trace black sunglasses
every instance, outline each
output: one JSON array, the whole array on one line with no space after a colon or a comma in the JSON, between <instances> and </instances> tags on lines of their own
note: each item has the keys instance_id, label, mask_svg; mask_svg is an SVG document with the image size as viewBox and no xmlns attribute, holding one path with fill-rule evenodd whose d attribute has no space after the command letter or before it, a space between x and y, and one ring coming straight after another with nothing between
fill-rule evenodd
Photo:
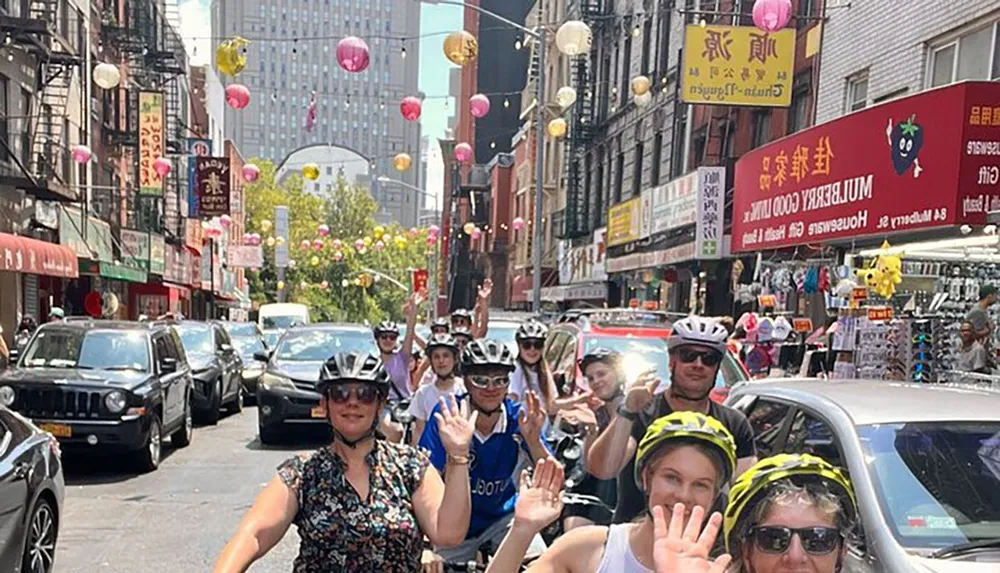
<instances>
[{"instance_id":1,"label":"black sunglasses","mask_svg":"<svg viewBox=\"0 0 1000 573\"><path fill-rule=\"evenodd\" d=\"M721 363L722 359L722 354L714 350L698 350L690 348L679 348L675 353L682 362L687 363L691 363L700 358L701 362L704 366L715 366Z\"/></svg>"},{"instance_id":2,"label":"black sunglasses","mask_svg":"<svg viewBox=\"0 0 1000 573\"><path fill-rule=\"evenodd\" d=\"M529 349L542 350L544 346L544 341L540 340L527 339L519 341L519 346L525 349Z\"/></svg>"},{"instance_id":3,"label":"black sunglasses","mask_svg":"<svg viewBox=\"0 0 1000 573\"><path fill-rule=\"evenodd\" d=\"M814 555L823 555L828 554L838 546L842 538L840 531L836 528L826 527L791 528L780 526L760 526L752 529L750 533L758 549L766 553L779 554L786 552L790 546L793 536L798 535L804 550L808 553Z\"/></svg>"},{"instance_id":4,"label":"black sunglasses","mask_svg":"<svg viewBox=\"0 0 1000 573\"><path fill-rule=\"evenodd\" d=\"M479 389L487 389L491 387L496 388L505 388L509 386L510 382L509 377L506 375L493 376L493 377L477 375L479 376L468 376L464 378L473 386Z\"/></svg>"},{"instance_id":5,"label":"black sunglasses","mask_svg":"<svg viewBox=\"0 0 1000 573\"><path fill-rule=\"evenodd\" d=\"M327 389L327 395L334 403L343 404L348 402L352 396L359 402L366 405L370 405L376 402L380 397L380 391L371 386L363 386L356 388L350 388L342 386L335 386Z\"/></svg>"},{"instance_id":6,"label":"black sunglasses","mask_svg":"<svg viewBox=\"0 0 1000 573\"><path fill-rule=\"evenodd\" d=\"M389 340L394 341L398 339L398 335L394 334L379 334L377 339L384 340Z\"/></svg>"}]
</instances>

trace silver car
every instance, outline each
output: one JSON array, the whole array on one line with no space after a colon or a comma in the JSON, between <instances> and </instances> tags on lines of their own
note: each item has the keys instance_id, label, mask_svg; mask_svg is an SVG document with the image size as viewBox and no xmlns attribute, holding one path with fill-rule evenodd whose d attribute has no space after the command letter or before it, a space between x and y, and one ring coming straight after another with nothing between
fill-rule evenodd
<instances>
[{"instance_id":1,"label":"silver car","mask_svg":"<svg viewBox=\"0 0 1000 573\"><path fill-rule=\"evenodd\" d=\"M939 572L997 573L1000 569L1000 393L970 388L908 384L885 381L838 381L781 379L743 383L733 389L727 403L745 412L754 430L759 457L782 453L811 453L847 469L856 489L861 520L859 549L850 553L845 570L898 573Z\"/></svg>"}]
</instances>

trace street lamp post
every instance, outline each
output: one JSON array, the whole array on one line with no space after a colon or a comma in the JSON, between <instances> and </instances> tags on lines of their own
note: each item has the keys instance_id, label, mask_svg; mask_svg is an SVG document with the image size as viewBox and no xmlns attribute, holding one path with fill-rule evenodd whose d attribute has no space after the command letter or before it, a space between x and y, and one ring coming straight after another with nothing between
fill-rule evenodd
<instances>
[{"instance_id":1,"label":"street lamp post","mask_svg":"<svg viewBox=\"0 0 1000 573\"><path fill-rule=\"evenodd\" d=\"M432 281L430 291L434 297L434 301L431 305L431 312L432 318L437 318L438 278L440 247L440 240L434 245L434 253L431 257L431 261L428 265L428 274L431 281ZM436 203L437 196L427 192L427 191L411 184L385 176L378 176L375 180L381 183L395 184L414 191L424 196L434 198Z\"/></svg>"}]
</instances>

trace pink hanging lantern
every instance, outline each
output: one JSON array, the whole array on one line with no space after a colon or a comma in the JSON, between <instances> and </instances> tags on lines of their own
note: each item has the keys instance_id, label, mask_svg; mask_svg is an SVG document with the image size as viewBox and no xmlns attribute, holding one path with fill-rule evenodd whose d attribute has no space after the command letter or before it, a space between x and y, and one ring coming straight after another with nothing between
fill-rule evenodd
<instances>
[{"instance_id":1,"label":"pink hanging lantern","mask_svg":"<svg viewBox=\"0 0 1000 573\"><path fill-rule=\"evenodd\" d=\"M436 236L440 234L440 227L436 225L433 224L428 227L428 234Z\"/></svg>"},{"instance_id":2,"label":"pink hanging lantern","mask_svg":"<svg viewBox=\"0 0 1000 573\"><path fill-rule=\"evenodd\" d=\"M467 143L463 142L456 145L454 152L454 156L457 161L461 163L467 163L472 161L474 153L472 146Z\"/></svg>"},{"instance_id":3,"label":"pink hanging lantern","mask_svg":"<svg viewBox=\"0 0 1000 573\"><path fill-rule=\"evenodd\" d=\"M342 261L344 257L344 255L342 251L335 251L333 255L333 260L338 263Z\"/></svg>"},{"instance_id":4,"label":"pink hanging lantern","mask_svg":"<svg viewBox=\"0 0 1000 573\"><path fill-rule=\"evenodd\" d=\"M334 239L332 242L332 248L337 251L338 251L342 250L343 246L343 245L342 241L338 239Z\"/></svg>"},{"instance_id":5,"label":"pink hanging lantern","mask_svg":"<svg viewBox=\"0 0 1000 573\"><path fill-rule=\"evenodd\" d=\"M297 265L297 263L294 259L290 259L288 262L288 268L293 269L295 269Z\"/></svg>"},{"instance_id":6,"label":"pink hanging lantern","mask_svg":"<svg viewBox=\"0 0 1000 573\"><path fill-rule=\"evenodd\" d=\"M252 246L253 242L253 239L251 234L249 233L245 233L242 238L242 244L245 245Z\"/></svg>"},{"instance_id":7,"label":"pink hanging lantern","mask_svg":"<svg viewBox=\"0 0 1000 573\"><path fill-rule=\"evenodd\" d=\"M159 157L153 162L153 166L154 170L161 178L166 177L170 173L172 169L172 165L169 159L163 157Z\"/></svg>"},{"instance_id":8,"label":"pink hanging lantern","mask_svg":"<svg viewBox=\"0 0 1000 573\"><path fill-rule=\"evenodd\" d=\"M774 32L783 28L787 25L791 18L792 10L792 5L791 0L756 0L753 6L752 13L753 22L761 30L767 32Z\"/></svg>"},{"instance_id":9,"label":"pink hanging lantern","mask_svg":"<svg viewBox=\"0 0 1000 573\"><path fill-rule=\"evenodd\" d=\"M257 246L261 245L262 239L259 233L252 233L251 235L252 245Z\"/></svg>"},{"instance_id":10,"label":"pink hanging lantern","mask_svg":"<svg viewBox=\"0 0 1000 573\"><path fill-rule=\"evenodd\" d=\"M328 225L324 224L320 224L317 229L317 233L322 237L327 237L330 233L330 229Z\"/></svg>"},{"instance_id":11,"label":"pink hanging lantern","mask_svg":"<svg viewBox=\"0 0 1000 573\"><path fill-rule=\"evenodd\" d=\"M368 45L360 38L353 36L349 36L342 39L337 45L336 54L339 65L348 72L356 73L361 72L368 68L370 61L370 53Z\"/></svg>"},{"instance_id":12,"label":"pink hanging lantern","mask_svg":"<svg viewBox=\"0 0 1000 573\"><path fill-rule=\"evenodd\" d=\"M357 239L354 244L355 249L359 252L363 252L365 248L365 244L363 240L361 239Z\"/></svg>"},{"instance_id":13,"label":"pink hanging lantern","mask_svg":"<svg viewBox=\"0 0 1000 573\"><path fill-rule=\"evenodd\" d=\"M226 102L232 109L241 110L247 107L250 102L250 90L243 84L234 83L226 86L225 91Z\"/></svg>"},{"instance_id":14,"label":"pink hanging lantern","mask_svg":"<svg viewBox=\"0 0 1000 573\"><path fill-rule=\"evenodd\" d=\"M92 151L87 145L77 145L72 148L72 153L71 153L73 161L79 164L83 164L89 162L92 156Z\"/></svg>"},{"instance_id":15,"label":"pink hanging lantern","mask_svg":"<svg viewBox=\"0 0 1000 573\"><path fill-rule=\"evenodd\" d=\"M416 97L412 96L408 96L401 101L400 108L403 118L408 121L416 121L421 116L422 108L422 102Z\"/></svg>"},{"instance_id":16,"label":"pink hanging lantern","mask_svg":"<svg viewBox=\"0 0 1000 573\"><path fill-rule=\"evenodd\" d=\"M321 288L325 290L329 288L329 282L325 280L323 280L320 284Z\"/></svg>"},{"instance_id":17,"label":"pink hanging lantern","mask_svg":"<svg viewBox=\"0 0 1000 573\"><path fill-rule=\"evenodd\" d=\"M231 226L232 222L232 217L224 213L219 219L219 224L223 229L227 229Z\"/></svg>"},{"instance_id":18,"label":"pink hanging lantern","mask_svg":"<svg viewBox=\"0 0 1000 573\"><path fill-rule=\"evenodd\" d=\"M303 239L300 243L300 248L304 250L308 250L311 246L311 242L307 239Z\"/></svg>"},{"instance_id":19,"label":"pink hanging lantern","mask_svg":"<svg viewBox=\"0 0 1000 573\"><path fill-rule=\"evenodd\" d=\"M515 217L512 222L512 226L515 231L520 231L524 227L525 223L524 219L521 217Z\"/></svg>"},{"instance_id":20,"label":"pink hanging lantern","mask_svg":"<svg viewBox=\"0 0 1000 573\"><path fill-rule=\"evenodd\" d=\"M260 168L256 165L251 163L243 166L242 170L242 174L245 180L250 183L257 181L261 173Z\"/></svg>"},{"instance_id":21,"label":"pink hanging lantern","mask_svg":"<svg viewBox=\"0 0 1000 573\"><path fill-rule=\"evenodd\" d=\"M408 236L411 238L414 238L418 236L419 232L417 228L415 227L411 227L408 232Z\"/></svg>"},{"instance_id":22,"label":"pink hanging lantern","mask_svg":"<svg viewBox=\"0 0 1000 573\"><path fill-rule=\"evenodd\" d=\"M322 240L317 238L313 241L312 246L314 250L318 251L322 249L324 245L323 241Z\"/></svg>"},{"instance_id":23,"label":"pink hanging lantern","mask_svg":"<svg viewBox=\"0 0 1000 573\"><path fill-rule=\"evenodd\" d=\"M476 118L481 118L487 115L491 107L489 98L483 94L475 94L469 99L470 109L470 113Z\"/></svg>"},{"instance_id":24,"label":"pink hanging lantern","mask_svg":"<svg viewBox=\"0 0 1000 573\"><path fill-rule=\"evenodd\" d=\"M432 246L435 245L438 239L437 235L428 235L427 239L426 240L428 245Z\"/></svg>"},{"instance_id":25,"label":"pink hanging lantern","mask_svg":"<svg viewBox=\"0 0 1000 573\"><path fill-rule=\"evenodd\" d=\"M473 230L471 237L473 240L477 240L481 238L482 232L478 227Z\"/></svg>"},{"instance_id":26,"label":"pink hanging lantern","mask_svg":"<svg viewBox=\"0 0 1000 573\"><path fill-rule=\"evenodd\" d=\"M378 240L374 245L374 246L377 251L381 251L384 249L385 245L382 240Z\"/></svg>"}]
</instances>

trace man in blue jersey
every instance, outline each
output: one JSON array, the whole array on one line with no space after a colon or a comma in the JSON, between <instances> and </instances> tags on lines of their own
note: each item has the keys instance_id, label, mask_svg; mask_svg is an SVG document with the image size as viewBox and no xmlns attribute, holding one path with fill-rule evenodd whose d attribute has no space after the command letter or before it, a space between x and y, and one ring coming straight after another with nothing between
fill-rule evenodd
<instances>
[{"instance_id":1,"label":"man in blue jersey","mask_svg":"<svg viewBox=\"0 0 1000 573\"><path fill-rule=\"evenodd\" d=\"M491 340L475 340L466 345L461 358L462 375L468 392L457 400L468 400L474 411L476 430L468 459L449 458L439 438L437 415L441 406L436 407L419 442L420 447L428 451L434 466L443 471L446 463L468 463L470 467L472 510L470 525L465 542L454 548L436 548L437 559L461 563L475 560L479 549L488 544L495 552L512 522L518 487L515 473L522 461L530 462L550 455L540 434L546 417L536 396L530 393L526 408L506 398L509 384L509 376L515 365L513 354L502 342ZM533 543L528 556L539 555L546 547L539 536Z\"/></svg>"}]
</instances>

